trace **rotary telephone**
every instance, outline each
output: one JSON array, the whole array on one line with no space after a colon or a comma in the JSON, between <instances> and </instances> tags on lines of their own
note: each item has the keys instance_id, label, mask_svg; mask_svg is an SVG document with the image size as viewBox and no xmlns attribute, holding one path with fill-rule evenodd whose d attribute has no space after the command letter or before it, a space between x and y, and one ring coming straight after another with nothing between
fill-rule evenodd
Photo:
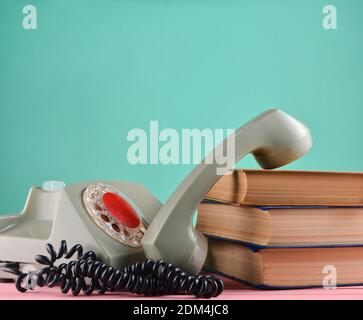
<instances>
[{"instance_id":1,"label":"rotary telephone","mask_svg":"<svg viewBox=\"0 0 363 320\"><path fill-rule=\"evenodd\" d=\"M216 158L224 153L230 144L234 144L234 153L233 164L249 153L253 154L260 166L266 169L273 169L287 164L304 155L313 146L309 128L289 115L277 109L273 109L263 113L240 128L221 143L197 166L190 173L174 192L164 205L157 198L141 185L119 181L91 181L65 186L62 182L48 181L41 187L31 187L24 209L21 214L0 217L0 261L21 264L34 264L34 256L39 253L49 252L50 258L41 255L36 258L37 263L45 265L51 269L55 260L78 253L79 260L92 260L90 264L80 262L77 270L84 273L99 272L103 268L95 269L96 261L103 261L104 265L103 275L106 276L106 264L117 269L133 263L134 271L139 268L140 277L145 275L146 270L158 273L162 267L163 274L183 274L183 286L187 286L183 272L195 275L202 269L207 253L208 247L206 238L195 229L192 222L194 212L206 194L221 176L218 172L225 167L216 161L206 161L208 156ZM89 251L83 255L83 247L75 246L68 251L64 239L73 244L81 243ZM134 291L141 290L141 285L152 287L145 279L133 284ZM107 275L107 282L115 284L115 273ZM190 280L190 286L201 291L201 286ZM61 244L59 252L47 243ZM73 284L76 294L84 284ZM145 256L150 259L139 265L137 261L144 260ZM66 288L66 279L52 279L63 281ZM1 277L9 277L4 272ZM121 284L121 274L117 279Z\"/></svg>"}]
</instances>

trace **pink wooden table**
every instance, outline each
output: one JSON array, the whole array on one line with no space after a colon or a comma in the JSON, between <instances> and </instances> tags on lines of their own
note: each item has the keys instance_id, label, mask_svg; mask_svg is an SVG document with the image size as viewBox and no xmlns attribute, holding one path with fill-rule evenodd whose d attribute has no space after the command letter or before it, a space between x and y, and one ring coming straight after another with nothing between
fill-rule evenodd
<instances>
[{"instance_id":1,"label":"pink wooden table","mask_svg":"<svg viewBox=\"0 0 363 320\"><path fill-rule=\"evenodd\" d=\"M225 300L225 299L232 300L310 300L363 300L363 287L347 287L332 289L325 289L321 288L313 289L287 290L279 290L273 291L257 290L231 280L223 278L225 282L225 291L216 299ZM173 299L175 300L196 299L188 296L172 296L152 298L148 298L131 294L123 293L111 293L103 295L98 295L86 296L82 295L75 297L70 294L64 295L59 292L59 288L37 288L33 291L29 291L22 294L17 291L13 283L0 283L0 300L44 300L77 299L104 299L108 300L123 299L155 299Z\"/></svg>"}]
</instances>

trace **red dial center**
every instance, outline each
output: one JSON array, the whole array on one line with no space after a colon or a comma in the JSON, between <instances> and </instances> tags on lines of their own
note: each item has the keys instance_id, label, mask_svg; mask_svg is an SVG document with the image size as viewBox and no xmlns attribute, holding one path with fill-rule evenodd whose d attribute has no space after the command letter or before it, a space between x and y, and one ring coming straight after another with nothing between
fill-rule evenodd
<instances>
[{"instance_id":1,"label":"red dial center","mask_svg":"<svg viewBox=\"0 0 363 320\"><path fill-rule=\"evenodd\" d=\"M124 225L130 228L137 228L140 224L140 219L137 214L133 207L124 199L122 197L115 193L110 192L106 192L103 196L102 200L106 208L110 214Z\"/></svg>"}]
</instances>

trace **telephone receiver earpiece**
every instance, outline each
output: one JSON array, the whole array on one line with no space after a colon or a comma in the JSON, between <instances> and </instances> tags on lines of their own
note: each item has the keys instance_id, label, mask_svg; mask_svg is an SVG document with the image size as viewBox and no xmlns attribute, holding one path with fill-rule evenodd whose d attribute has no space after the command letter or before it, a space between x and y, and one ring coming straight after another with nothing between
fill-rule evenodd
<instances>
[{"instance_id":1,"label":"telephone receiver earpiece","mask_svg":"<svg viewBox=\"0 0 363 320\"><path fill-rule=\"evenodd\" d=\"M234 146L234 150L230 164L232 166L247 154L252 154L263 169L271 169L280 167L294 161L308 152L312 145L312 140L309 129L302 123L289 115L277 109L273 109L263 113L237 130L234 134L228 137L220 144L198 165L192 171L184 180L168 200L161 208L153 220L142 240L142 245L146 256L155 259L163 259L178 266L184 271L195 274L200 271L205 261L208 249L206 238L194 228L192 218L197 208L207 193L221 177L221 172L229 173L226 169L225 164L219 164L217 160L211 163L210 158L215 160L222 154L229 150L228 146Z\"/></svg>"}]
</instances>

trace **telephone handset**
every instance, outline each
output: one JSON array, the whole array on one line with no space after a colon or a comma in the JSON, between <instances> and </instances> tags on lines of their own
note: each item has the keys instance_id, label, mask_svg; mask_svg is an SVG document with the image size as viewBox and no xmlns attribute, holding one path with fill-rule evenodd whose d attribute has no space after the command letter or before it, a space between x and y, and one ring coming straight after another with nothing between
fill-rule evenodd
<instances>
[{"instance_id":1,"label":"telephone handset","mask_svg":"<svg viewBox=\"0 0 363 320\"><path fill-rule=\"evenodd\" d=\"M204 236L195 230L192 223L192 218L196 209L206 194L220 178L219 172L225 170L222 164L218 164L216 160L212 164L203 160L185 179L159 211L150 226L142 241L143 247L147 257L160 258L169 261L194 274L200 271L204 263L207 253L207 242ZM282 111L274 109L267 111L238 129L235 134L228 137L211 152L215 155L209 156L219 159L218 155L228 150L228 144L233 143L235 147L233 165L243 157L249 153L253 154L260 166L266 169L276 168L287 164L304 155L312 147L312 140L309 129L305 125Z\"/></svg>"},{"instance_id":2,"label":"telephone handset","mask_svg":"<svg viewBox=\"0 0 363 320\"><path fill-rule=\"evenodd\" d=\"M163 206L158 199L142 186L127 182L105 181L94 181L65 186L48 182L41 188L32 186L24 210L20 215L6 216L0 218L0 261L10 261L26 264L34 263L34 255L45 252L46 243L58 244L63 239L72 244L81 243L88 250L93 250L102 261L115 267L125 266L148 257L155 260L162 259L173 264L183 270L195 275L201 270L207 254L207 242L203 235L196 231L192 223L192 216L205 195L221 176L219 172L225 169L223 164L204 160L189 174ZM252 153L263 168L270 169L282 166L302 156L311 148L312 141L308 127L282 111L276 109L265 112L239 129L213 150L213 158L225 152L227 146L233 143L235 147L232 165L248 153Z\"/></svg>"}]
</instances>

